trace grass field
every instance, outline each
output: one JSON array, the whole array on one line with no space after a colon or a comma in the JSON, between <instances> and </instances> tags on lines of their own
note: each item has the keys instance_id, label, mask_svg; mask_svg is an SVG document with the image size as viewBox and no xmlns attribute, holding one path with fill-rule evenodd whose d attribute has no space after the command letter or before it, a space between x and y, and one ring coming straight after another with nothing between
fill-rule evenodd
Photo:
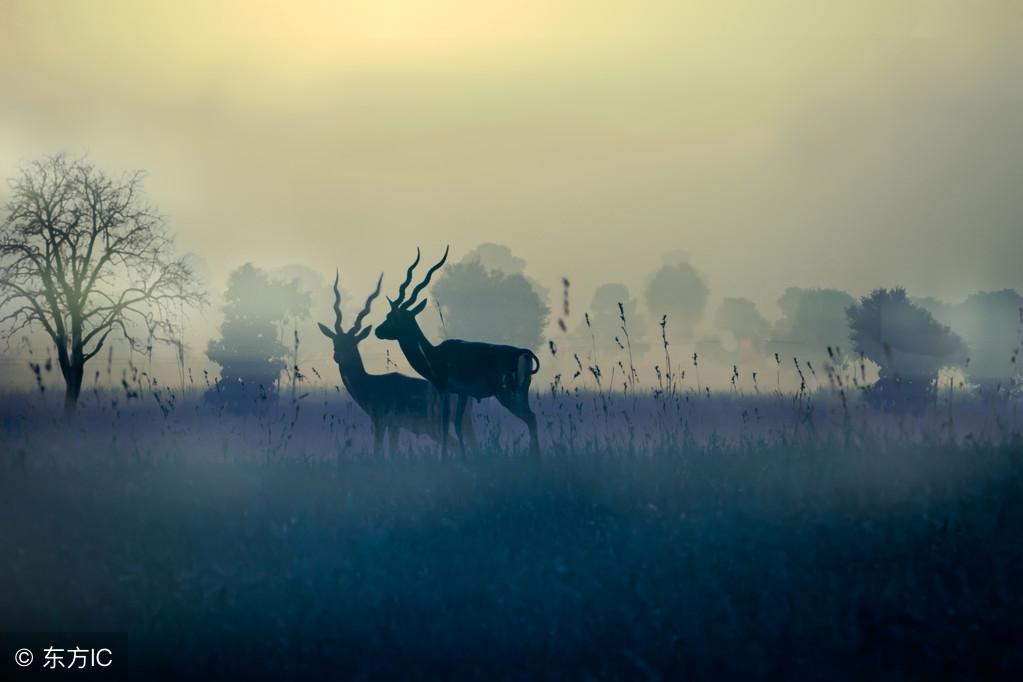
<instances>
[{"instance_id":1,"label":"grass field","mask_svg":"<svg viewBox=\"0 0 1023 682\"><path fill-rule=\"evenodd\" d=\"M39 406L39 395L9 394L1 401L0 535L4 544L0 630L11 632L66 630L122 633L133 665L211 680L237 675L277 679L480 678L856 678L917 679L941 676L1019 679L1023 672L1023 448L1012 403L948 398L918 417L896 418L822 393L799 396L686 395L679 400L550 391L537 399L546 458L530 461L517 427L487 405L476 411L484 450L441 462L428 442L407 442L387 460L369 457L367 426L353 407L332 391L267 406L259 416L216 413L195 396L129 399L97 391L72 422Z\"/></svg>"}]
</instances>

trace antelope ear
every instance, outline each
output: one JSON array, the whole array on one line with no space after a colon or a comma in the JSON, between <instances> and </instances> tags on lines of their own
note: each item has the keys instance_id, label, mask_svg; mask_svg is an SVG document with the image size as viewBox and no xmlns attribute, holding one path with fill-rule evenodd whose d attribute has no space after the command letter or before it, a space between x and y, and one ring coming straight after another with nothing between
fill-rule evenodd
<instances>
[{"instance_id":1,"label":"antelope ear","mask_svg":"<svg viewBox=\"0 0 1023 682\"><path fill-rule=\"evenodd\" d=\"M356 335L355 339L357 343L362 341L368 337L374 325L369 325L363 329Z\"/></svg>"},{"instance_id":2,"label":"antelope ear","mask_svg":"<svg viewBox=\"0 0 1023 682\"><path fill-rule=\"evenodd\" d=\"M318 327L323 334L329 338L333 339L336 338L334 332L322 323L318 323Z\"/></svg>"},{"instance_id":3,"label":"antelope ear","mask_svg":"<svg viewBox=\"0 0 1023 682\"><path fill-rule=\"evenodd\" d=\"M409 311L414 317L420 313L424 310L426 306L428 301L425 299Z\"/></svg>"}]
</instances>

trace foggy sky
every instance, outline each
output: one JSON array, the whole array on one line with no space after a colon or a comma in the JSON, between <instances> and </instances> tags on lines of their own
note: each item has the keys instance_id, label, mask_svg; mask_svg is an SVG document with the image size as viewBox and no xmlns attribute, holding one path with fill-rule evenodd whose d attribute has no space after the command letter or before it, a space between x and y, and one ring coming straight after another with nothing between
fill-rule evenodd
<instances>
[{"instance_id":1,"label":"foggy sky","mask_svg":"<svg viewBox=\"0 0 1023 682\"><path fill-rule=\"evenodd\" d=\"M202 254L214 289L222 289L228 271L249 260L267 268L300 262L326 274L340 264L356 292L365 292L382 269L392 292L418 243L433 258L449 243L456 258L483 242L504 243L528 262L527 274L558 292L561 275L571 278L578 310L601 282L622 282L638 292L666 253L683 249L706 279L713 297L746 296L773 318L776 300L787 286L834 287L860 295L877 286L905 285L912 294L957 300L976 289L1023 288L1023 76L1023 4L1013 0L833 2L366 3L8 2L0 3L0 176L13 176L22 161L59 151L88 154L107 171L145 167L149 197L164 211L182 249Z\"/></svg>"}]
</instances>

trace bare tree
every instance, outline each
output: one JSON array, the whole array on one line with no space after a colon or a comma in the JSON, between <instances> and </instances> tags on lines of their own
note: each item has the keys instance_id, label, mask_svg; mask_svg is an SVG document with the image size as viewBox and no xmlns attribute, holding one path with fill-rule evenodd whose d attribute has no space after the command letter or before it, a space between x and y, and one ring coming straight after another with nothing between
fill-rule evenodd
<instances>
[{"instance_id":1,"label":"bare tree","mask_svg":"<svg viewBox=\"0 0 1023 682\"><path fill-rule=\"evenodd\" d=\"M172 237L164 230L162 216L141 198L143 172L137 171L112 179L85 159L72 160L60 154L24 166L19 177L10 180L11 196L6 206L7 215L0 225L0 332L7 338L25 327L40 325L54 343L61 371L66 383L65 410L74 411L80 393L86 363L99 352L110 335L117 332L136 348L146 341L136 339L134 331L142 330L158 339L169 340L175 334L174 315L185 306L205 304L205 295L186 259L175 256Z\"/></svg>"}]
</instances>

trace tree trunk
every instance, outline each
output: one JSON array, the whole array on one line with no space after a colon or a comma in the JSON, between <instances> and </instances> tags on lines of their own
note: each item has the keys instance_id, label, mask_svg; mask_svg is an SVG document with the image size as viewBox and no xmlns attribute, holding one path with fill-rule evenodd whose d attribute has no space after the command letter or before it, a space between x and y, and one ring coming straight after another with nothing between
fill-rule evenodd
<instances>
[{"instance_id":1,"label":"tree trunk","mask_svg":"<svg viewBox=\"0 0 1023 682\"><path fill-rule=\"evenodd\" d=\"M71 366L66 377L66 386L64 407L65 412L69 414L75 412L83 381L84 373L84 362L79 362Z\"/></svg>"},{"instance_id":2,"label":"tree trunk","mask_svg":"<svg viewBox=\"0 0 1023 682\"><path fill-rule=\"evenodd\" d=\"M67 415L75 412L80 394L84 376L84 368L86 360L82 340L82 325L80 315L73 309L71 317L71 337L70 352L66 361L67 370L65 373L66 387L64 408Z\"/></svg>"}]
</instances>

